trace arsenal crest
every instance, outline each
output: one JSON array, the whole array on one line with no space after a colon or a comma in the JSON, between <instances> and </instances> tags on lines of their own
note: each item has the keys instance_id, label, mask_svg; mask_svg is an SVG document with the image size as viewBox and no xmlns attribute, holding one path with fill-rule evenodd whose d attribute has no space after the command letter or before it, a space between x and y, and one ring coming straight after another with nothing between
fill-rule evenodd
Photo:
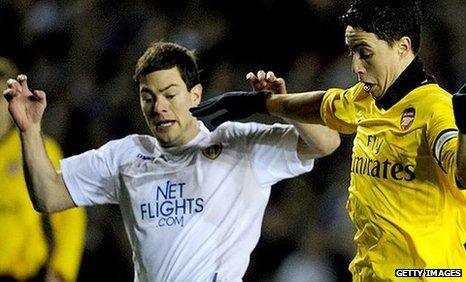
<instances>
[{"instance_id":1,"label":"arsenal crest","mask_svg":"<svg viewBox=\"0 0 466 282\"><path fill-rule=\"evenodd\" d=\"M415 109L411 107L404 110L404 111L401 118L400 125L402 129L402 130L406 130L410 127L414 120L415 114Z\"/></svg>"},{"instance_id":2,"label":"arsenal crest","mask_svg":"<svg viewBox=\"0 0 466 282\"><path fill-rule=\"evenodd\" d=\"M214 160L221 154L222 150L222 145L220 144L215 144L202 150L202 154L206 157L212 160Z\"/></svg>"}]
</instances>

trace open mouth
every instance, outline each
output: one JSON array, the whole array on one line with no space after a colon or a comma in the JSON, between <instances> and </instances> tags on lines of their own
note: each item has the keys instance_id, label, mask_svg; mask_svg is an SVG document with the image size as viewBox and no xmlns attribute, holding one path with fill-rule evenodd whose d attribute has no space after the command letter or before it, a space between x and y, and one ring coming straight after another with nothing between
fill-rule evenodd
<instances>
[{"instance_id":1,"label":"open mouth","mask_svg":"<svg viewBox=\"0 0 466 282\"><path fill-rule=\"evenodd\" d=\"M159 121L155 123L156 127L159 129L167 128L174 124L177 121L173 120L162 120L164 121Z\"/></svg>"},{"instance_id":2,"label":"open mouth","mask_svg":"<svg viewBox=\"0 0 466 282\"><path fill-rule=\"evenodd\" d=\"M364 86L364 91L368 92L372 92L370 91L373 90L375 86L375 84L371 83L366 83L365 81Z\"/></svg>"}]
</instances>

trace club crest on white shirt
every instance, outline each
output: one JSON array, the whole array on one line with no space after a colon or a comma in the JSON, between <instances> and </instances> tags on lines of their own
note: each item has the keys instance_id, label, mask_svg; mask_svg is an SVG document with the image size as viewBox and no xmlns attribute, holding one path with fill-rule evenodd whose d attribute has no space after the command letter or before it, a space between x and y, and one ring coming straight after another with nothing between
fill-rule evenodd
<instances>
[{"instance_id":1,"label":"club crest on white shirt","mask_svg":"<svg viewBox=\"0 0 466 282\"><path fill-rule=\"evenodd\" d=\"M215 160L221 154L222 150L223 149L222 144L214 144L202 150L202 154L207 158L213 160Z\"/></svg>"}]
</instances>

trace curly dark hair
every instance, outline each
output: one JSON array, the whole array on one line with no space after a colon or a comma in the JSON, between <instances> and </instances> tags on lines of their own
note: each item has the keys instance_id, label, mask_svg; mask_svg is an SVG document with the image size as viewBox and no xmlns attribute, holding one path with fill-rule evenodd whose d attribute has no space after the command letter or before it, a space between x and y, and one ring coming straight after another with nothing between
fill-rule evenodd
<instances>
[{"instance_id":1,"label":"curly dark hair","mask_svg":"<svg viewBox=\"0 0 466 282\"><path fill-rule=\"evenodd\" d=\"M413 51L416 55L419 50L421 37L421 29L422 15L419 1L415 0L355 0L354 2L345 14L341 16L340 21L346 26L350 26L361 29L367 32L374 33L378 38L387 41L391 47L394 42L405 36L410 37Z\"/></svg>"},{"instance_id":2,"label":"curly dark hair","mask_svg":"<svg viewBox=\"0 0 466 282\"><path fill-rule=\"evenodd\" d=\"M189 91L196 85L200 83L199 71L198 66L196 61L197 59L193 50L190 50L177 44L168 42L163 42L159 41L151 44L151 45L139 59L136 65L135 72L133 77L136 82L139 82L140 77L149 73L160 70L170 69L176 66L180 70L181 77L186 84Z\"/></svg>"}]
</instances>

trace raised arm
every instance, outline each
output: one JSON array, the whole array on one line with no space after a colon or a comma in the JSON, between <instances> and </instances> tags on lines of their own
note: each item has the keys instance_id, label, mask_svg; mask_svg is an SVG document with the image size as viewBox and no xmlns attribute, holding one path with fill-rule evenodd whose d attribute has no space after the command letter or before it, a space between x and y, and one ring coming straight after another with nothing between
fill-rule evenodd
<instances>
[{"instance_id":1,"label":"raised arm","mask_svg":"<svg viewBox=\"0 0 466 282\"><path fill-rule=\"evenodd\" d=\"M9 111L20 132L22 147L23 162L25 178L31 200L35 209L40 212L48 213L66 209L75 206L70 196L60 173L55 170L46 152L41 134L41 121L46 105L46 96L44 92L36 90L30 91L27 84L27 77L24 75L19 75L17 80L11 79L7 82L8 88L2 93L9 103Z\"/></svg>"},{"instance_id":2,"label":"raised arm","mask_svg":"<svg viewBox=\"0 0 466 282\"><path fill-rule=\"evenodd\" d=\"M456 154L456 167L457 165L456 175L463 187L466 187L466 83L458 92L453 95L453 106L456 124L458 128L459 132L458 137L458 142Z\"/></svg>"}]
</instances>

